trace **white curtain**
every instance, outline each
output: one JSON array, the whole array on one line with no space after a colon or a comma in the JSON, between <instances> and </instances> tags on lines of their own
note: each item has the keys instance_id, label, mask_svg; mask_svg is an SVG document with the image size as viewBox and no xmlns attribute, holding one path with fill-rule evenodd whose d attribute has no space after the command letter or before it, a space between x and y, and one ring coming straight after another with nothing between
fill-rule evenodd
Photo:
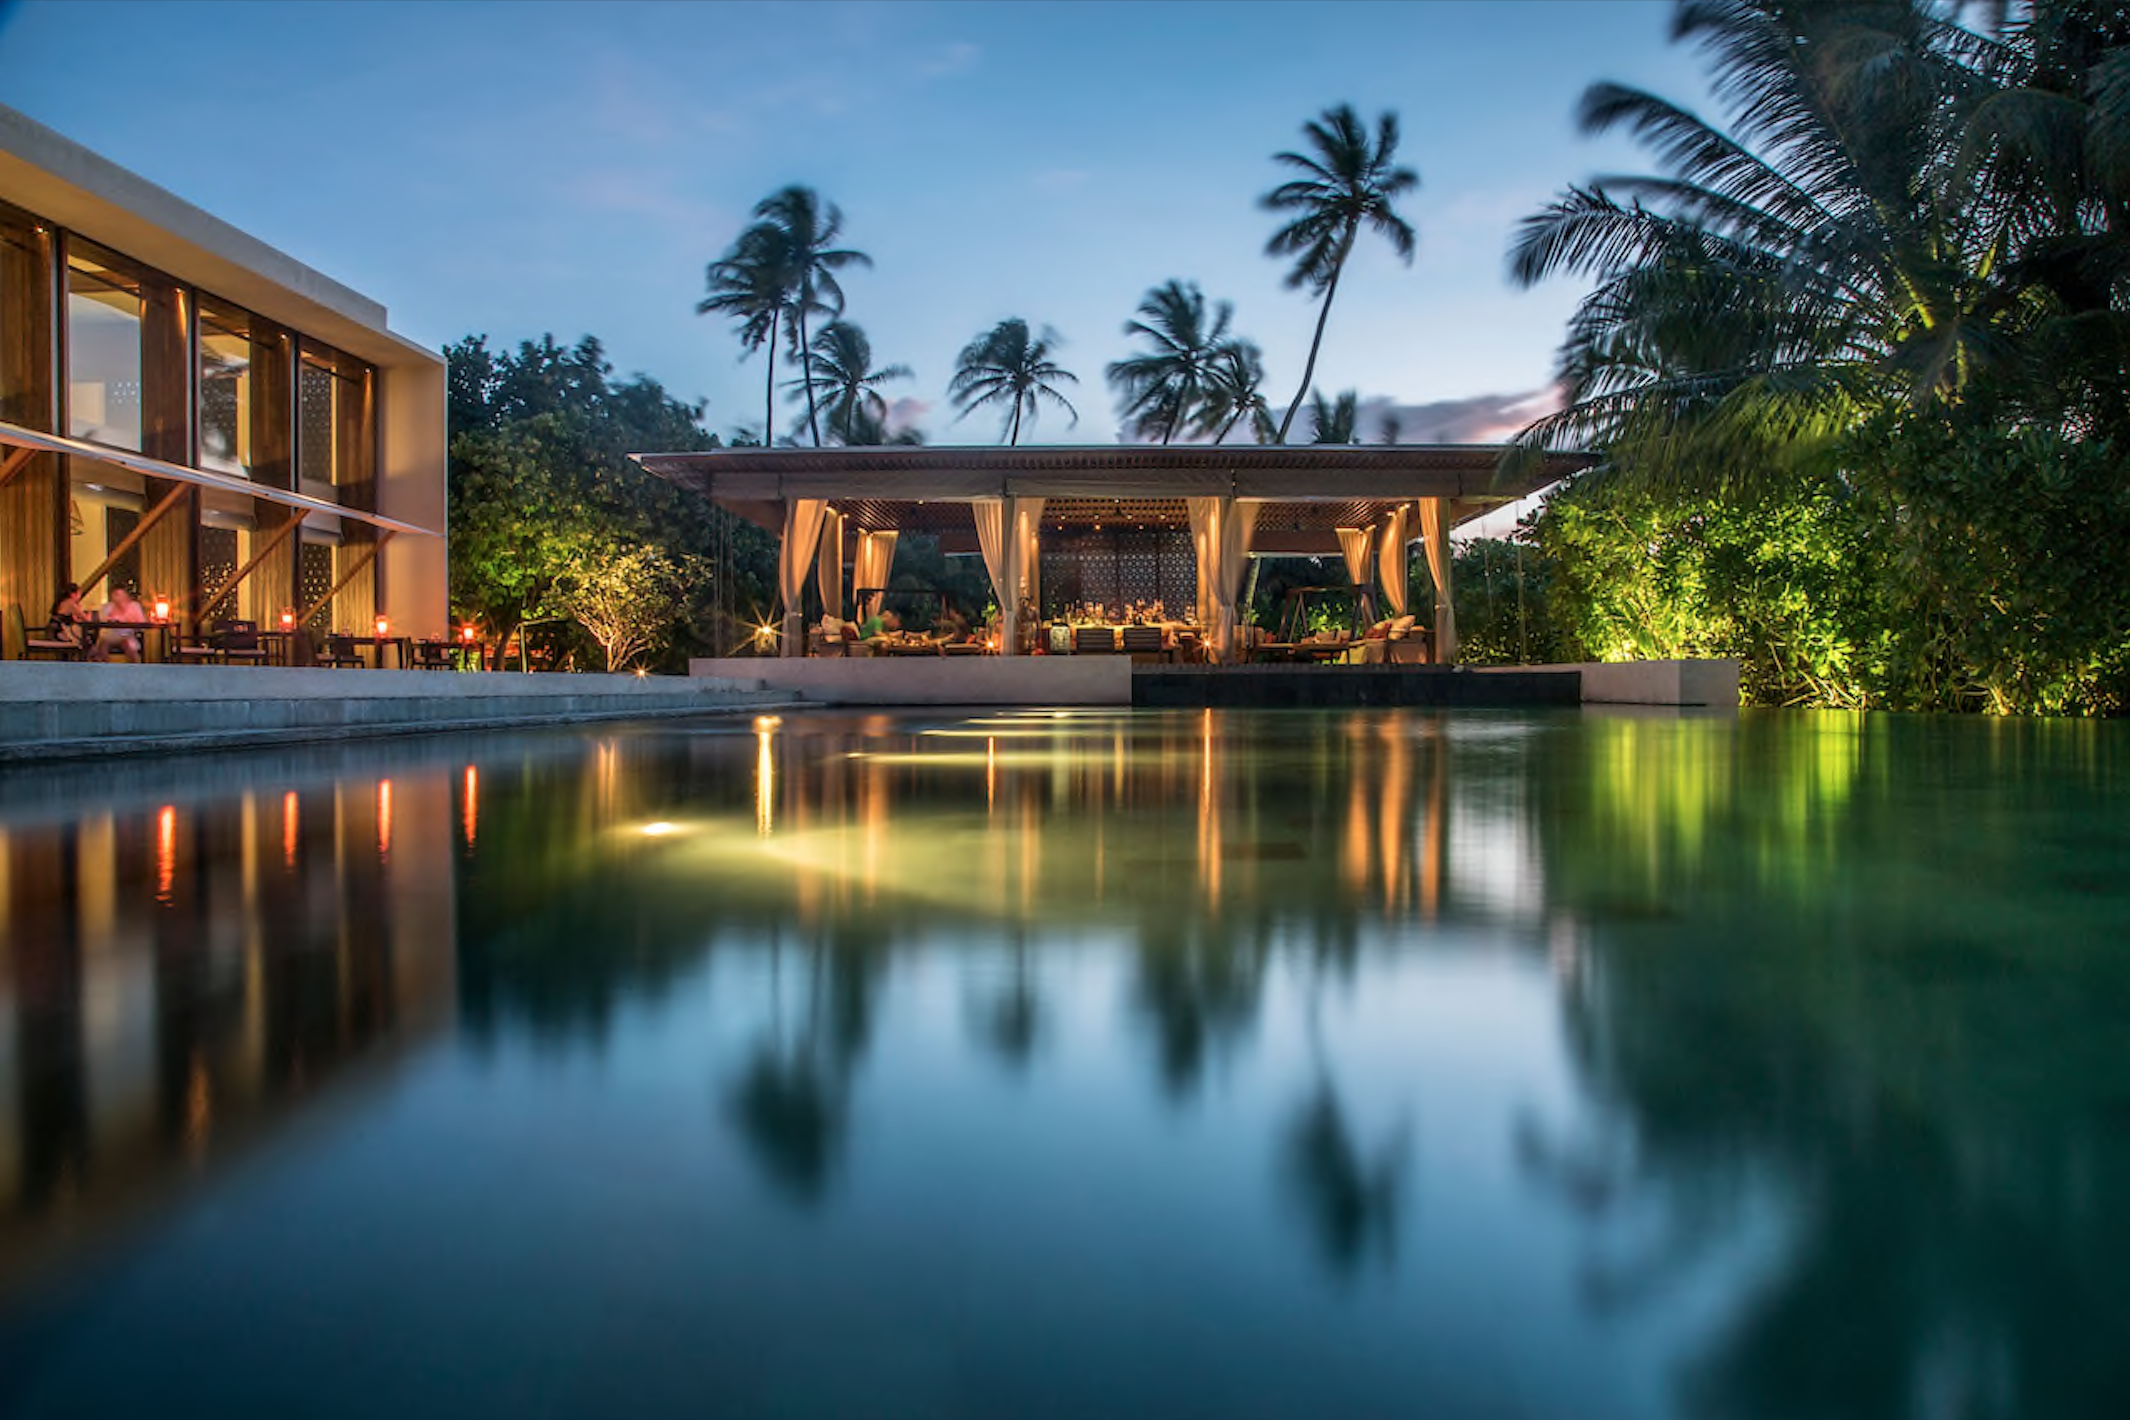
<instances>
[{"instance_id":1,"label":"white curtain","mask_svg":"<svg viewBox=\"0 0 2130 1420\"><path fill-rule=\"evenodd\" d=\"M783 538L779 552L778 575L779 594L784 610L781 654L787 657L802 657L806 649L802 599L805 579L813 561L825 513L825 502L813 499L787 500Z\"/></svg>"},{"instance_id":2,"label":"white curtain","mask_svg":"<svg viewBox=\"0 0 2130 1420\"><path fill-rule=\"evenodd\" d=\"M1239 624L1236 603L1248 558L1260 504L1221 497L1186 499L1197 559L1200 600L1199 615L1215 660L1228 661L1236 654Z\"/></svg>"},{"instance_id":3,"label":"white curtain","mask_svg":"<svg viewBox=\"0 0 2130 1420\"><path fill-rule=\"evenodd\" d=\"M1373 607L1372 581L1369 571L1373 540L1370 530L1357 528L1338 528L1337 533L1346 569L1359 597L1364 620L1373 621L1373 616L1367 614Z\"/></svg>"},{"instance_id":4,"label":"white curtain","mask_svg":"<svg viewBox=\"0 0 2130 1420\"><path fill-rule=\"evenodd\" d=\"M1458 644L1451 580L1452 559L1445 499L1427 498L1418 501L1426 556L1435 591L1433 658L1436 664L1456 664Z\"/></svg>"},{"instance_id":5,"label":"white curtain","mask_svg":"<svg viewBox=\"0 0 2130 1420\"><path fill-rule=\"evenodd\" d=\"M843 613L843 576L845 515L830 510L824 514L817 564L817 582L825 617L841 618Z\"/></svg>"},{"instance_id":6,"label":"white curtain","mask_svg":"<svg viewBox=\"0 0 2130 1420\"><path fill-rule=\"evenodd\" d=\"M1005 509L1003 501L995 499L972 500L971 509L983 562L992 587L994 600L1003 612L1010 602L1006 592L1006 574Z\"/></svg>"},{"instance_id":7,"label":"white curtain","mask_svg":"<svg viewBox=\"0 0 2130 1420\"><path fill-rule=\"evenodd\" d=\"M1393 617L1407 615L1409 603L1407 509L1401 504L1385 521L1381 536L1378 564L1378 576L1384 588L1386 600Z\"/></svg>"},{"instance_id":8,"label":"white curtain","mask_svg":"<svg viewBox=\"0 0 2130 1420\"><path fill-rule=\"evenodd\" d=\"M897 531L863 531L859 532L853 570L854 593L861 590L872 589L863 599L863 605L856 608L857 618L862 621L878 613L891 572L894 551L899 535Z\"/></svg>"}]
</instances>

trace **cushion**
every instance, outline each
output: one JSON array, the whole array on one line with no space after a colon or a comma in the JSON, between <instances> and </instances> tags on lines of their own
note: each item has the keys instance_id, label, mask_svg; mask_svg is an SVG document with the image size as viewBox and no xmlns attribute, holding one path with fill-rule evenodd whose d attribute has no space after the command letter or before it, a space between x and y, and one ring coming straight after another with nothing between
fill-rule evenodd
<instances>
[{"instance_id":1,"label":"cushion","mask_svg":"<svg viewBox=\"0 0 2130 1420\"><path fill-rule=\"evenodd\" d=\"M1395 637L1401 637L1411 631L1417 620L1416 615L1403 615L1394 619L1390 624L1390 634Z\"/></svg>"},{"instance_id":2,"label":"cushion","mask_svg":"<svg viewBox=\"0 0 2130 1420\"><path fill-rule=\"evenodd\" d=\"M1379 622L1368 628L1364 636L1364 640L1377 641L1385 640L1388 634L1389 622Z\"/></svg>"}]
</instances>

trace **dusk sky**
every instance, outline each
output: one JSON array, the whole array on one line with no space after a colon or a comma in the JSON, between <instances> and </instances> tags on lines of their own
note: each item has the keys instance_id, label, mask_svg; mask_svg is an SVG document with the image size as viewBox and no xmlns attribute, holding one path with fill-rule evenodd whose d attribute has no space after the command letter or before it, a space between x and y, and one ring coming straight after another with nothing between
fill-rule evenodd
<instances>
[{"instance_id":1,"label":"dusk sky","mask_svg":"<svg viewBox=\"0 0 2130 1420\"><path fill-rule=\"evenodd\" d=\"M705 264L725 250L760 197L789 182L811 184L845 211L847 242L875 258L844 285L880 361L913 365L917 378L889 388L936 441L990 442L998 428L984 413L956 425L943 397L955 352L983 328L1015 314L1060 331L1082 418L1076 430L1045 410L1036 441L1110 441L1118 427L1101 368L1128 352L1121 328L1148 287L1181 276L1236 304L1236 328L1263 346L1274 403L1289 399L1306 354L1315 306L1262 251L1275 223L1255 202L1281 178L1270 154L1300 145L1300 124L1337 102L1398 113L1422 189L1403 206L1421 237L1412 268L1367 244L1341 286L1316 384L1409 406L1460 400L1487 411L1545 389L1574 286L1512 290L1503 259L1514 225L1566 183L1649 166L1624 140L1580 138L1571 115L1586 84L1610 77L1706 106L1691 53L1666 42L1667 3L868 3L787 5L573 4L74 4L32 0L0 11L5 102L389 307L394 329L433 348L473 332L499 343L597 334L620 373L649 373L681 398L708 400L711 429L760 424L762 369L719 319L695 315ZM1499 438L1499 419L1473 417L1446 433Z\"/></svg>"}]
</instances>

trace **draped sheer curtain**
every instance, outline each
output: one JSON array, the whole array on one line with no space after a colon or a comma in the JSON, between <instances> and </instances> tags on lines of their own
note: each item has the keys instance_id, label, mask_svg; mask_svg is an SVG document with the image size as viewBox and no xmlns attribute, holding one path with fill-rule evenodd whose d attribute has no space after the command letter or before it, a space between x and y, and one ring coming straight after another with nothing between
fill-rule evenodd
<instances>
[{"instance_id":1,"label":"draped sheer curtain","mask_svg":"<svg viewBox=\"0 0 2130 1420\"><path fill-rule=\"evenodd\" d=\"M824 514L816 570L818 587L825 617L842 618L843 594L844 531L847 517L830 510Z\"/></svg>"},{"instance_id":2,"label":"draped sheer curtain","mask_svg":"<svg viewBox=\"0 0 2130 1420\"><path fill-rule=\"evenodd\" d=\"M860 531L858 538L853 569L853 595L862 594L859 606L855 608L858 620L865 621L879 612L891 573L894 553L900 533L890 531Z\"/></svg>"},{"instance_id":3,"label":"draped sheer curtain","mask_svg":"<svg viewBox=\"0 0 2130 1420\"><path fill-rule=\"evenodd\" d=\"M1208 635L1208 643L1216 660L1229 661L1236 655L1239 621L1236 601L1247 563L1260 504L1223 497L1187 498L1187 503L1198 566L1199 618Z\"/></svg>"},{"instance_id":4,"label":"draped sheer curtain","mask_svg":"<svg viewBox=\"0 0 2130 1420\"><path fill-rule=\"evenodd\" d=\"M778 592L784 610L781 654L789 658L805 655L805 632L803 618L803 595L806 576L813 562L826 510L824 500L796 499L787 501L778 564Z\"/></svg>"},{"instance_id":5,"label":"draped sheer curtain","mask_svg":"<svg viewBox=\"0 0 2130 1420\"><path fill-rule=\"evenodd\" d=\"M1402 504L1384 521L1380 542L1378 573L1392 617L1407 615L1409 605L1409 579L1407 510Z\"/></svg>"},{"instance_id":6,"label":"draped sheer curtain","mask_svg":"<svg viewBox=\"0 0 2130 1420\"><path fill-rule=\"evenodd\" d=\"M1369 574L1373 538L1371 529L1353 528L1338 528L1337 533L1346 570L1359 598L1359 612L1363 622L1372 622L1374 601L1372 579Z\"/></svg>"}]
</instances>

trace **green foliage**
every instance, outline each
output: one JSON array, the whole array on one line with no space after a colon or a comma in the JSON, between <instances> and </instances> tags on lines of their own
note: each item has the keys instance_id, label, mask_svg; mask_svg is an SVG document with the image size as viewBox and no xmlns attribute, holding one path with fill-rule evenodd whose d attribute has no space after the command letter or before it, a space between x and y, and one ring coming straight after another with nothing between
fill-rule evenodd
<instances>
[{"instance_id":1,"label":"green foliage","mask_svg":"<svg viewBox=\"0 0 2130 1420\"><path fill-rule=\"evenodd\" d=\"M1456 546L1451 576L1462 663L1479 665L1540 664L1583 659L1578 642L1562 633L1551 618L1555 561L1517 539L1474 539ZM1415 557L1408 572L1414 611L1431 623L1434 592L1424 557Z\"/></svg>"},{"instance_id":2,"label":"green foliage","mask_svg":"<svg viewBox=\"0 0 2130 1420\"><path fill-rule=\"evenodd\" d=\"M1844 446L1850 471L1801 479L1752 500L1654 489L1617 478L1587 476L1554 497L1526 529L1526 605L1542 602L1546 635L1567 660L1708 655L1740 658L1746 696L1752 703L1919 710L2118 714L2130 707L2130 583L2120 575L2120 549L2130 544L2130 487L2111 443L1911 414L1885 416L1858 430ZM1466 620L1471 572L1459 559L1459 624L1474 655L1494 652L1488 634Z\"/></svg>"},{"instance_id":3,"label":"green foliage","mask_svg":"<svg viewBox=\"0 0 2130 1420\"><path fill-rule=\"evenodd\" d=\"M1573 439L1599 448L1605 470L1554 501L1530 531L1549 565L1551 624L1591 655L1739 655L1749 698L1768 702L2051 713L2122 710L2130 608L2110 555L2123 545L2125 484L2115 451L2130 446L2130 282L2130 24L2116 7L2051 2L2029 6L1681 0L1673 30L1704 53L1728 129L1646 92L1599 83L1582 100L1586 131L1626 131L1649 147L1662 172L1572 188L1525 223L1510 257L1518 281L1582 274L1594 283L1570 325L1560 363L1567 408L1524 432L1527 447Z\"/></svg>"},{"instance_id":4,"label":"green foliage","mask_svg":"<svg viewBox=\"0 0 2130 1420\"><path fill-rule=\"evenodd\" d=\"M708 579L709 567L706 559L645 543L621 544L608 542L591 547L573 557L554 594L556 609L577 621L600 647L606 671L626 670L686 614L688 595Z\"/></svg>"},{"instance_id":5,"label":"green foliage","mask_svg":"<svg viewBox=\"0 0 2130 1420\"><path fill-rule=\"evenodd\" d=\"M768 537L698 497L643 471L626 457L631 452L698 450L716 445L700 425L701 407L675 400L655 381L641 375L616 383L598 342L590 336L565 349L546 336L511 353L491 350L482 336L448 346L450 576L454 615L475 621L500 640L530 621L569 616L564 590L576 570L625 548L652 546L685 567L709 563L705 578L731 577L736 599L766 605L775 553ZM708 581L667 622L663 665L676 664L713 643L704 613ZM590 650L592 635L574 620L565 630L565 649Z\"/></svg>"}]
</instances>

